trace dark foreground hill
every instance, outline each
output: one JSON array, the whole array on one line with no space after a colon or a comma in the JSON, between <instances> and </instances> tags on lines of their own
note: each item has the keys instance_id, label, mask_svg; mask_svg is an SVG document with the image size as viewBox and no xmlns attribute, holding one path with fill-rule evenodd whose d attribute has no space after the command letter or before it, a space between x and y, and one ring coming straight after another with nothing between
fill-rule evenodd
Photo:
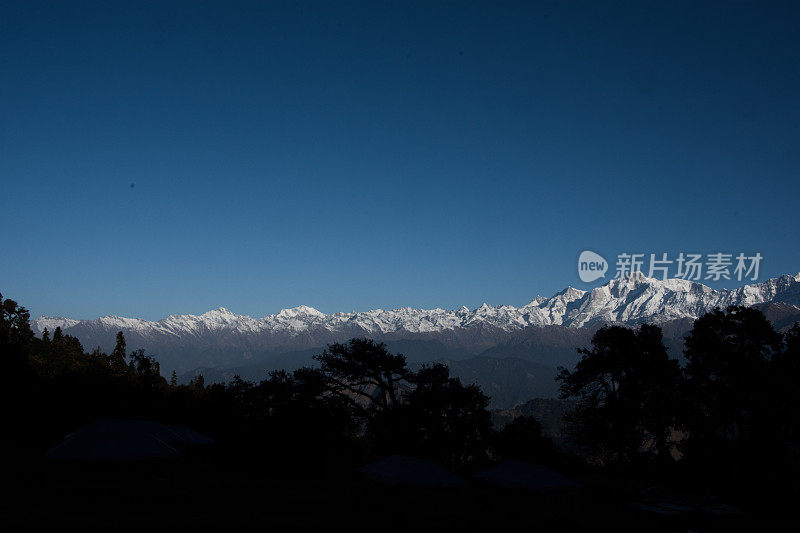
<instances>
[{"instance_id":1,"label":"dark foreground hill","mask_svg":"<svg viewBox=\"0 0 800 533\"><path fill-rule=\"evenodd\" d=\"M158 528L184 530L233 530L298 531L352 529L354 522L381 531L440 531L444 530L527 531L650 531L659 532L710 531L744 531L777 527L783 517L736 512L716 515L711 504L697 498L697 505L707 507L709 511L689 511L670 514L645 510L657 503L645 482L596 475L589 472L564 472L584 486L581 491L542 493L491 487L470 478L466 487L452 489L430 489L381 485L360 477L353 468L311 472L280 464L280 458L274 458L275 470L244 471L212 458L196 459L176 464L138 463L131 465L85 465L19 464L5 473L5 481L15 489L0 502L0 523L9 528L60 527L70 523L83 528Z\"/></svg>"}]
</instances>

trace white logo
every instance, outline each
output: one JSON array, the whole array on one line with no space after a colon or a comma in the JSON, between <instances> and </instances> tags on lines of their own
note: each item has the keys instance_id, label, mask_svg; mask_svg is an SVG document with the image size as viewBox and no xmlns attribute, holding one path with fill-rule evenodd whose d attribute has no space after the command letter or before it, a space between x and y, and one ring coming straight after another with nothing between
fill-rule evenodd
<instances>
[{"instance_id":1,"label":"white logo","mask_svg":"<svg viewBox=\"0 0 800 533\"><path fill-rule=\"evenodd\" d=\"M604 276L608 269L608 262L601 256L594 252L586 250L581 253L578 260L578 274L582 282L589 283L594 281Z\"/></svg>"}]
</instances>

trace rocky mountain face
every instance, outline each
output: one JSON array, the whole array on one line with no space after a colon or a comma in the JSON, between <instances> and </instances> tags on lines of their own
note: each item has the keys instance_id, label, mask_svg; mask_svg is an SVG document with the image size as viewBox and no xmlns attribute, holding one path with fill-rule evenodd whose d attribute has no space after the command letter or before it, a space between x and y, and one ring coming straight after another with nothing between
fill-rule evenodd
<instances>
[{"instance_id":1,"label":"rocky mountain face","mask_svg":"<svg viewBox=\"0 0 800 533\"><path fill-rule=\"evenodd\" d=\"M659 280L635 274L626 278L613 280L590 291L568 288L549 298L537 297L523 307L483 305L473 310L417 309L407 308L361 312L324 314L310 307L302 306L259 318L238 315L222 307L200 315L172 315L156 322L139 319L108 316L92 320L44 317L34 320L32 326L36 333L61 327L64 332L77 337L88 348L99 346L106 351L113 348L115 333L124 331L130 348L143 348L157 357L165 371L187 372L198 367L230 368L262 364L292 366L290 354L318 349L329 343L366 335L398 347L411 361L462 360L478 356L522 359L553 367L574 362L576 347L587 345L594 331L606 323L636 324L650 322L662 324L668 344L680 340L696 318L716 307L724 308L730 305L757 305L770 313L783 325L792 323L792 317L800 315L800 275L788 275L732 290L715 290L699 283L679 279Z\"/></svg>"}]
</instances>

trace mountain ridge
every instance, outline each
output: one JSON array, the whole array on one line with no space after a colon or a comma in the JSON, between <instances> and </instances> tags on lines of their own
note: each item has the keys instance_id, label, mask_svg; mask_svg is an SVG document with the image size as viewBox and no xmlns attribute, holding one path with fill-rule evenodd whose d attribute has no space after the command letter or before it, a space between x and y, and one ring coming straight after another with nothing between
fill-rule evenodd
<instances>
[{"instance_id":1,"label":"mountain ridge","mask_svg":"<svg viewBox=\"0 0 800 533\"><path fill-rule=\"evenodd\" d=\"M787 275L731 290L715 290L702 284L679 279L659 280L638 274L612 280L587 292L569 287L549 298L538 297L520 308L508 305L491 306L485 303L472 311L464 307L457 310L403 308L362 312L325 314L307 306L299 306L260 318L238 315L223 307L198 315L170 315L156 322L110 315L93 320L41 317L32 321L32 329L38 334L58 326L90 348L97 346L106 351L113 348L116 332L124 331L130 347L144 349L158 357L163 369L184 372L199 367L234 367L274 357L278 354L301 351L364 336L390 343L405 340L424 343L433 340L448 350L456 348L462 358L484 355L522 357L551 366L570 362L577 347L586 345L593 331L604 324L613 323L632 325L649 322L663 324L667 336L679 343L693 320L716 307L724 308L730 305L782 305L783 309L772 312L783 323L789 323L800 310L800 275Z\"/></svg>"},{"instance_id":2,"label":"mountain ridge","mask_svg":"<svg viewBox=\"0 0 800 533\"><path fill-rule=\"evenodd\" d=\"M223 307L198 315L170 315L158 321L109 315L92 320L77 320L64 317L42 316L32 321L33 330L40 335L46 326L50 330L60 326L64 330L89 322L108 327L134 330L140 332L151 330L174 335L197 333L201 328L207 330L235 329L240 332L275 331L303 331L315 327L323 327L332 331L356 325L369 332L382 333L404 330L410 333L421 333L468 327L479 322L484 322L508 331L534 326L561 325L569 327L582 327L598 322L639 323L643 321L664 322L681 318L695 319L714 308L735 305L749 306L776 301L800 306L800 273L794 276L786 275L736 289L716 290L700 283L679 279L659 280L635 273L625 278L615 279L588 292L568 287L550 298L535 297L529 304L518 308L508 305L492 306L486 303L473 310L463 307L457 310L401 308L389 310L378 309L362 312L325 314L311 307L303 305L259 318L236 314Z\"/></svg>"}]
</instances>

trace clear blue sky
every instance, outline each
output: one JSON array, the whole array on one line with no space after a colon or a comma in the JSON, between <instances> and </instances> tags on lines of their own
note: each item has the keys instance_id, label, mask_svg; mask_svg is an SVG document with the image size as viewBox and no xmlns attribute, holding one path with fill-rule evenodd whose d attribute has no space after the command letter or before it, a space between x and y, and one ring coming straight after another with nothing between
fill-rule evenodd
<instances>
[{"instance_id":1,"label":"clear blue sky","mask_svg":"<svg viewBox=\"0 0 800 533\"><path fill-rule=\"evenodd\" d=\"M0 237L0 290L38 314L91 318L111 314L157 319L171 313L200 313L220 306L257 317L304 303L328 312L400 307L475 307L483 303L521 305L570 285L581 287L574 263L586 247L611 257L620 252L761 252L763 278L800 270L797 233L800 198L800 8L797 3L609 3L418 3L52 2L0 2L0 175L3 227Z\"/></svg>"}]
</instances>

